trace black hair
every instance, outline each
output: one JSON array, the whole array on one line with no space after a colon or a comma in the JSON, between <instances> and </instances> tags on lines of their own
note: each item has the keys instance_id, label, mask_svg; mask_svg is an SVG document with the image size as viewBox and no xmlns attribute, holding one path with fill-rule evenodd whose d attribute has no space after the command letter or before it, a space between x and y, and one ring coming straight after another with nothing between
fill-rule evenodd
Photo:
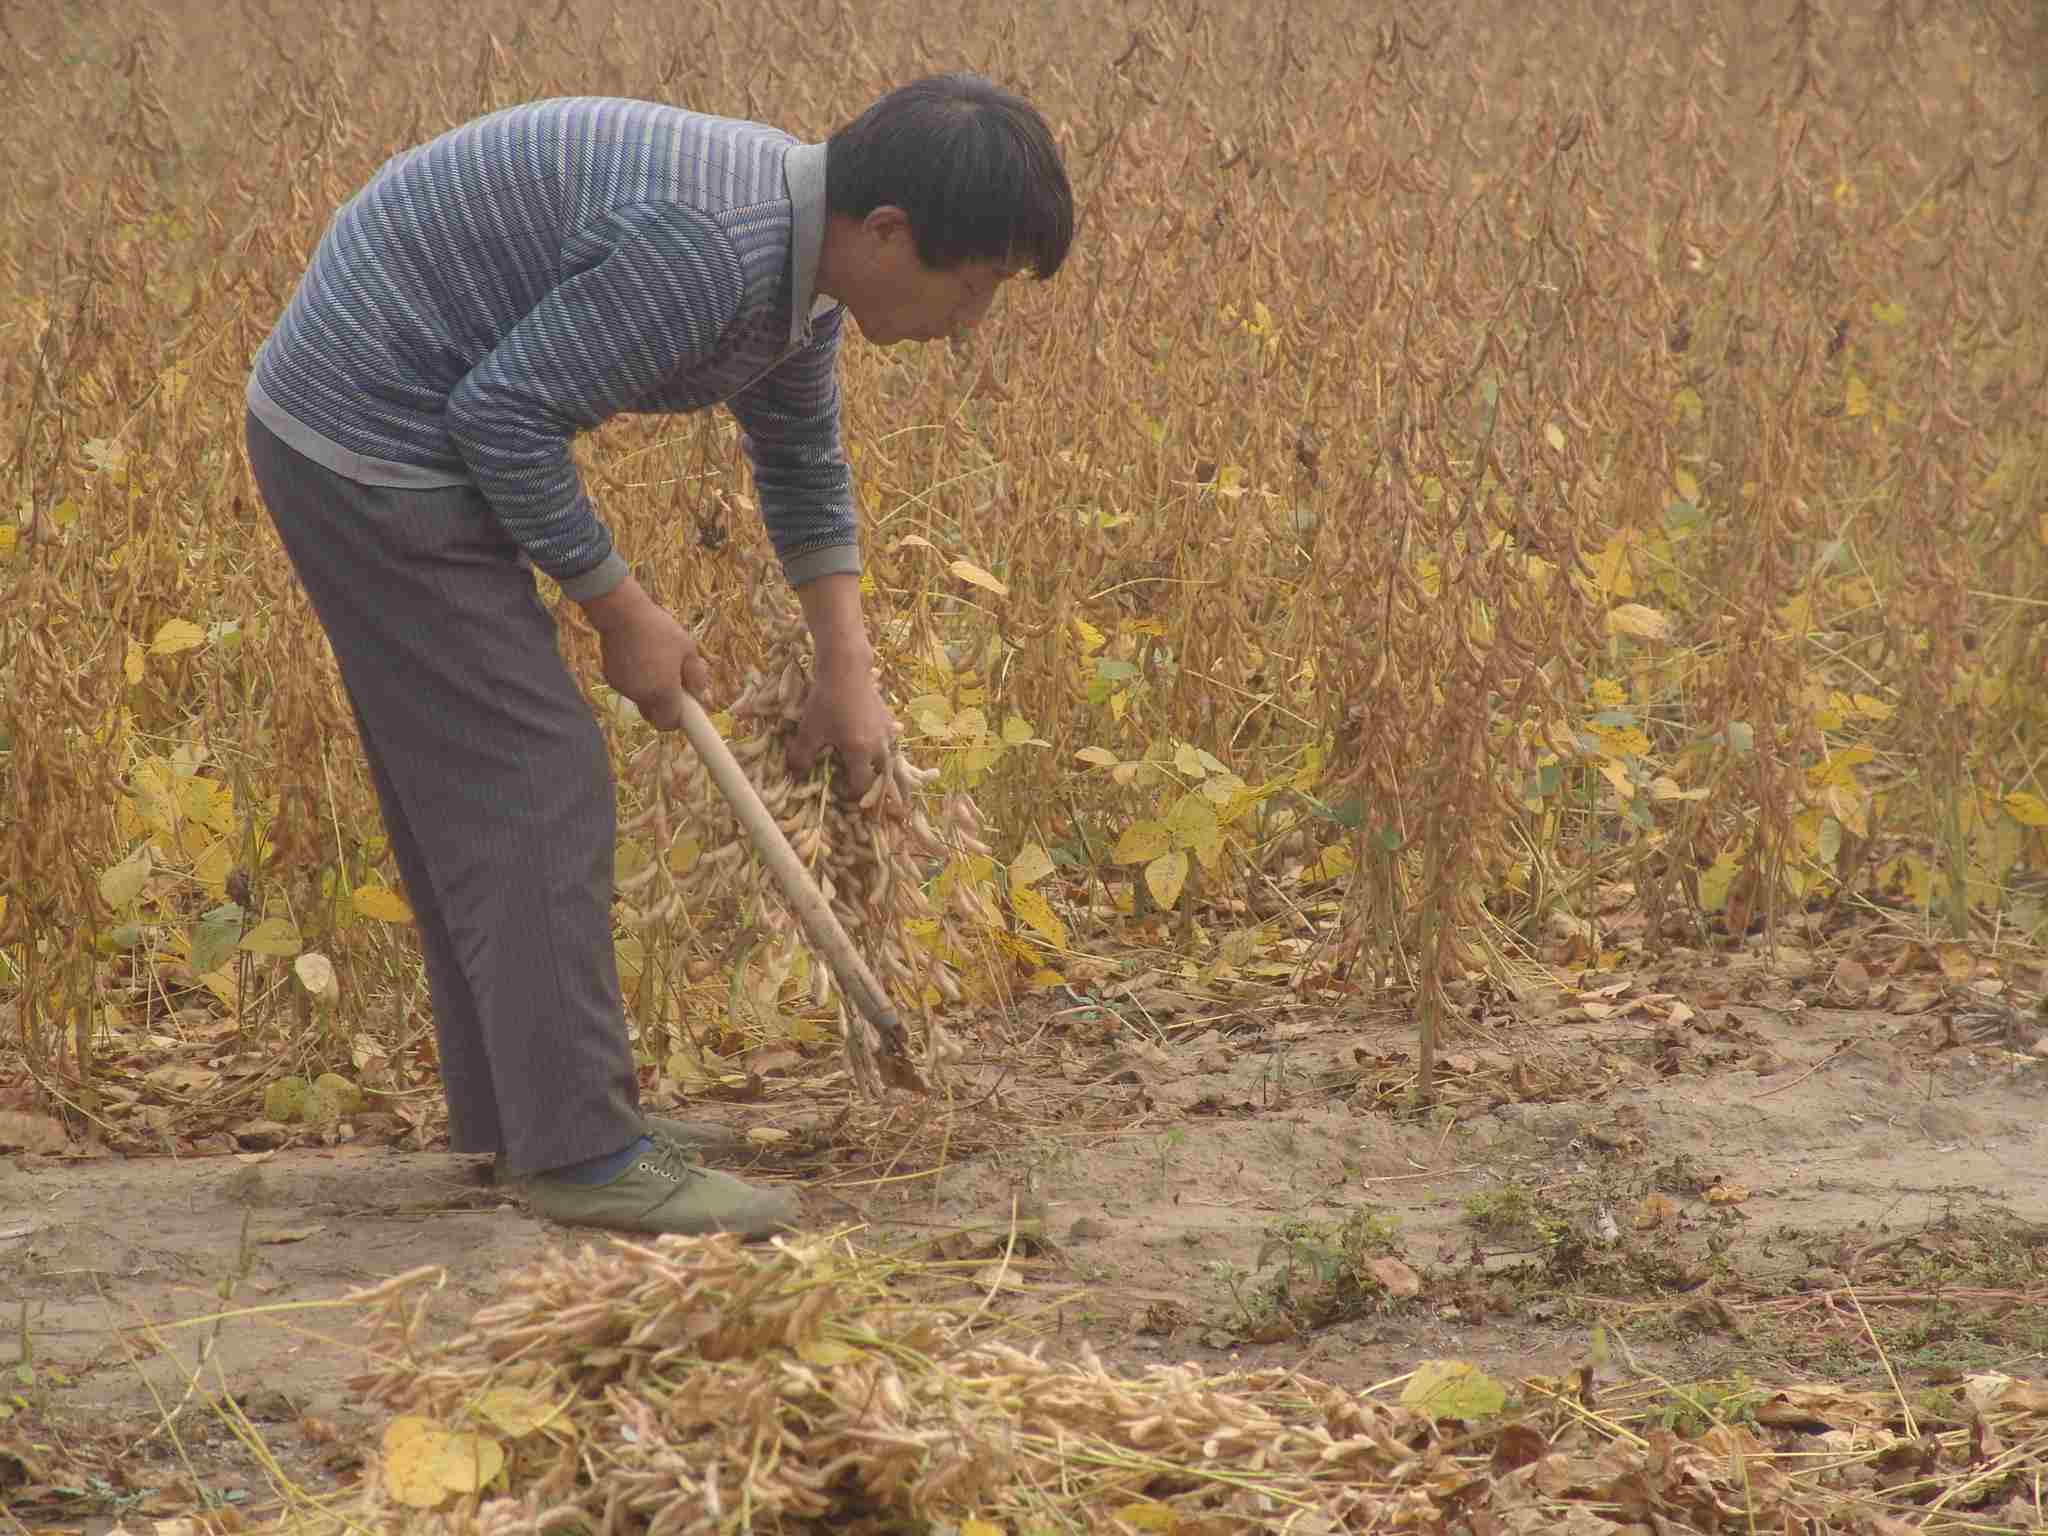
<instances>
[{"instance_id":1,"label":"black hair","mask_svg":"<svg viewBox=\"0 0 2048 1536\"><path fill-rule=\"evenodd\" d=\"M1048 280L1065 260L1074 232L1071 188L1050 128L1033 106L975 74L949 73L911 82L885 95L830 137L827 149L827 202L830 213L861 219L881 205L901 207L908 217L918 255L927 266L944 271L969 261L1001 262Z\"/></svg>"}]
</instances>

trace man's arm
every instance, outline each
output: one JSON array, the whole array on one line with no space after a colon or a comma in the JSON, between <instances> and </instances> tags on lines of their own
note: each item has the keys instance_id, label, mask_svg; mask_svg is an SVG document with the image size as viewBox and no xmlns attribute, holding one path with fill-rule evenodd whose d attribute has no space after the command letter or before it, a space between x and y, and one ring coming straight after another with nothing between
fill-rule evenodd
<instances>
[{"instance_id":1,"label":"man's arm","mask_svg":"<svg viewBox=\"0 0 2048 1536\"><path fill-rule=\"evenodd\" d=\"M566 257L574 273L554 289L452 390L447 407L448 428L499 521L531 560L581 606L600 636L602 677L660 730L681 726L683 692L708 696L711 678L692 635L638 585L587 498L571 454L571 439L642 399L666 378L708 357L737 312L743 284L737 256L725 234L701 214L674 205L646 205L622 210L572 243Z\"/></svg>"},{"instance_id":2,"label":"man's arm","mask_svg":"<svg viewBox=\"0 0 2048 1536\"><path fill-rule=\"evenodd\" d=\"M763 522L786 577L798 595L816 649L817 671L789 757L795 771L806 772L822 749L837 751L848 794L863 794L890 752L897 728L873 680L874 655L861 611L858 535L850 472L842 447L837 361L842 312L834 309L816 323L810 342L729 403L751 464Z\"/></svg>"},{"instance_id":3,"label":"man's arm","mask_svg":"<svg viewBox=\"0 0 2048 1536\"><path fill-rule=\"evenodd\" d=\"M642 205L618 211L594 230L573 239L564 257L575 271L508 332L450 393L446 410L447 429L500 522L541 571L558 581L567 597L585 603L623 583L627 570L585 493L571 453L571 440L643 398L667 378L708 358L736 314L744 289L738 258L727 235L704 215L676 205Z\"/></svg>"}]
</instances>

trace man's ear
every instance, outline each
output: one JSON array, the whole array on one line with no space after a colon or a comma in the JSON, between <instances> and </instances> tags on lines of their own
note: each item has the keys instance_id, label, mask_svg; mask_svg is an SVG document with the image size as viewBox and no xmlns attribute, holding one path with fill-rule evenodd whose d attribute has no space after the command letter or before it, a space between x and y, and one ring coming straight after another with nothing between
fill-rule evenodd
<instances>
[{"instance_id":1,"label":"man's ear","mask_svg":"<svg viewBox=\"0 0 2048 1536\"><path fill-rule=\"evenodd\" d=\"M909 215L898 205L883 204L871 210L862 221L863 230L884 245L897 237L910 237L912 233Z\"/></svg>"}]
</instances>

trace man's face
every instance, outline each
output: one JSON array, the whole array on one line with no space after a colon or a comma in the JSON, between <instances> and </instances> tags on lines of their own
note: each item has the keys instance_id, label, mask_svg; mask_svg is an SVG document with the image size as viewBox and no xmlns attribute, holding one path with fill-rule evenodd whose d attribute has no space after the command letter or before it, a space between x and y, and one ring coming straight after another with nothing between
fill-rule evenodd
<instances>
[{"instance_id":1,"label":"man's face","mask_svg":"<svg viewBox=\"0 0 2048 1536\"><path fill-rule=\"evenodd\" d=\"M998 288L1013 272L993 262L968 262L947 270L928 267L919 256L907 222L883 221L869 230L869 263L862 295L847 304L866 340L884 346L904 341L931 342L962 334L979 324L990 308Z\"/></svg>"}]
</instances>

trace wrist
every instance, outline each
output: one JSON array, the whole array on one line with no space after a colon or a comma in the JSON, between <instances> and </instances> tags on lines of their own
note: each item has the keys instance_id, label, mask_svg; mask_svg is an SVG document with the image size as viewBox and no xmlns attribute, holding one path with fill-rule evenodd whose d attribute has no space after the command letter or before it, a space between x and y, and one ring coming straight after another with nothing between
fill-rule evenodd
<instances>
[{"instance_id":1,"label":"wrist","mask_svg":"<svg viewBox=\"0 0 2048 1536\"><path fill-rule=\"evenodd\" d=\"M870 678L875 662L875 653L864 635L851 640L829 644L816 640L817 671L821 678Z\"/></svg>"},{"instance_id":2,"label":"wrist","mask_svg":"<svg viewBox=\"0 0 2048 1536\"><path fill-rule=\"evenodd\" d=\"M600 634L609 633L629 626L648 609L654 606L651 598L629 572L621 583L601 595L582 601L580 605L585 617Z\"/></svg>"}]
</instances>

